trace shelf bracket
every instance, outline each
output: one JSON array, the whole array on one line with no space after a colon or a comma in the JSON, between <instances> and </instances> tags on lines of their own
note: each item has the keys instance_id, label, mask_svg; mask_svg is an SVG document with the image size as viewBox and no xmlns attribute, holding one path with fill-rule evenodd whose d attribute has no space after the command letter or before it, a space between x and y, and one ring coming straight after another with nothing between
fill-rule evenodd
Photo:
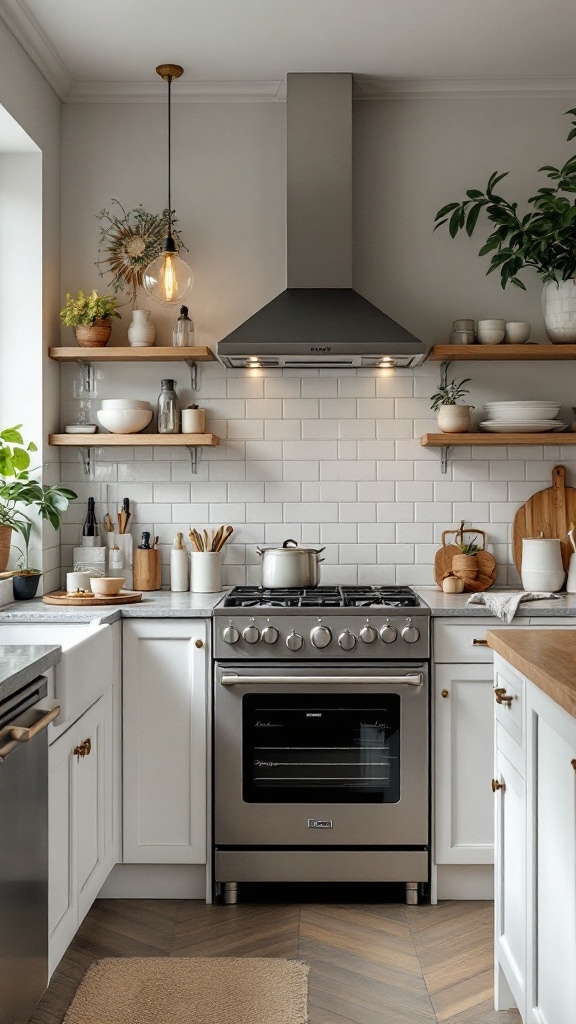
<instances>
[{"instance_id":1,"label":"shelf bracket","mask_svg":"<svg viewBox=\"0 0 576 1024\"><path fill-rule=\"evenodd\" d=\"M94 478L95 454L95 448L91 447L77 447L78 455L82 465L82 469L84 474L88 479L93 480Z\"/></svg>"},{"instance_id":2,"label":"shelf bracket","mask_svg":"<svg viewBox=\"0 0 576 1024\"><path fill-rule=\"evenodd\" d=\"M447 381L448 370L451 364L451 360L449 359L442 362L440 366L440 385L442 388L446 387Z\"/></svg>"},{"instance_id":3,"label":"shelf bracket","mask_svg":"<svg viewBox=\"0 0 576 1024\"><path fill-rule=\"evenodd\" d=\"M87 393L92 393L94 390L94 367L91 363L77 357L76 361L82 372L82 390Z\"/></svg>"},{"instance_id":4,"label":"shelf bracket","mask_svg":"<svg viewBox=\"0 0 576 1024\"><path fill-rule=\"evenodd\" d=\"M193 474L197 474L198 470L199 450L197 446L187 445L188 450L190 454L191 460L191 469Z\"/></svg>"},{"instance_id":5,"label":"shelf bracket","mask_svg":"<svg viewBox=\"0 0 576 1024\"><path fill-rule=\"evenodd\" d=\"M190 359L185 359L186 363L190 371L191 390L196 391L198 388L198 374L197 365L195 361Z\"/></svg>"},{"instance_id":6,"label":"shelf bracket","mask_svg":"<svg viewBox=\"0 0 576 1024\"><path fill-rule=\"evenodd\" d=\"M442 474L446 474L448 466L448 458L450 446L446 445L441 447L440 451L441 457L441 470Z\"/></svg>"}]
</instances>

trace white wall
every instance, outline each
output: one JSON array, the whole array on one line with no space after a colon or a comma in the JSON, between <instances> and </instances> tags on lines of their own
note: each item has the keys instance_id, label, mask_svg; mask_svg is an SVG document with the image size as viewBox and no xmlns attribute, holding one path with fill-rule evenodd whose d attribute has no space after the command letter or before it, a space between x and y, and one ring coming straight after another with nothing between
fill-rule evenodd
<instances>
[{"instance_id":1,"label":"white wall","mask_svg":"<svg viewBox=\"0 0 576 1024\"><path fill-rule=\"evenodd\" d=\"M39 449L39 459L43 462L42 478L44 482L55 482L59 476L59 461L56 452L47 446L47 434L54 429L59 414L58 369L46 358L46 351L56 335L59 308L60 232L60 101L0 18L0 104L18 123L40 150L42 183L41 224L33 237L23 239L24 244L36 247L31 262L35 262L39 246L41 253L41 308L33 304L28 316L35 315L34 332L34 347L29 352L32 373L43 380L41 394L36 397L36 406L26 401L26 375L19 380L22 398L20 420L29 439L33 438ZM59 538L50 525L43 525L43 549L44 589L51 590L58 583L60 555ZM26 319L22 318L19 332L1 333L0 344L5 359L6 353L27 347L28 340ZM21 376L14 367L15 378ZM1 422L5 424L3 409Z\"/></svg>"},{"instance_id":2,"label":"white wall","mask_svg":"<svg viewBox=\"0 0 576 1024\"><path fill-rule=\"evenodd\" d=\"M486 529L500 565L499 582L518 582L509 549L510 526L518 504L549 480L554 462L567 464L569 483L576 484L571 449L533 447L465 449L455 451L446 476L440 474L438 451L421 448L418 437L434 426L428 404L439 370L429 363L414 372L399 371L395 376L307 371L256 375L212 365L203 367L199 399L208 409L210 427L224 439L220 448L203 452L198 477L191 476L187 451L148 448L100 450L94 482L84 482L74 452L66 452L63 477L81 492L113 506L126 495L136 503L136 526L159 534L166 558L175 530L227 521L236 526L235 544L229 546L226 583L256 582L260 575L253 545L287 538L327 544L324 581L432 583L431 563L442 530L462 518ZM356 288L428 343L446 341L454 317L502 317L533 321L533 339L543 339L538 280L527 278L528 292L503 291L476 254L485 236L455 239L432 230L435 211L473 186L483 187L492 169L513 171L502 187L511 198L529 196L540 182L534 170L543 163L562 161L572 150L564 141L570 123L560 115L573 102L559 97L397 97L355 104L355 280ZM277 104L180 104L174 105L174 201L197 281L189 302L197 327L197 343L212 345L284 286L284 108ZM102 285L93 266L98 246L97 212L115 196L128 208L140 203L154 211L165 205L165 106L152 104L66 105L63 117L63 291ZM470 400L478 409L490 398L560 398L568 419L574 399L572 364L453 364L456 379L473 376ZM161 376L175 376L186 405L191 398L187 368L157 365L135 369L123 366L98 371L97 398L129 396L156 400ZM63 565L69 564L84 509L72 508L63 535ZM74 418L73 367L62 370L62 425ZM160 342L168 343L173 315L153 307ZM124 344L128 318L114 326L113 344Z\"/></svg>"}]
</instances>

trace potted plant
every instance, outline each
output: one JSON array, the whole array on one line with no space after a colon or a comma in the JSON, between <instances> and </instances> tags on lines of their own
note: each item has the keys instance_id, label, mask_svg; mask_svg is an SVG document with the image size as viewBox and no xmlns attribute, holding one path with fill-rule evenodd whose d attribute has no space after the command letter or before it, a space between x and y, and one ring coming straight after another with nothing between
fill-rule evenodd
<instances>
[{"instance_id":1,"label":"potted plant","mask_svg":"<svg viewBox=\"0 0 576 1024\"><path fill-rule=\"evenodd\" d=\"M55 529L60 528L62 516L71 501L78 496L75 492L68 488L57 485L43 485L29 477L30 453L38 450L33 442L25 446L20 430L21 424L0 432L0 541L2 537L2 527L7 529L8 543L4 563L0 562L0 571L4 570L7 565L13 529L24 538L25 551L20 553L23 560L21 573L14 580L14 593L19 587L17 580L26 576L35 578L34 592L25 596L34 597L42 570L31 568L29 564L30 538L33 520L24 509L29 509L42 519L48 520Z\"/></svg>"},{"instance_id":2,"label":"potted plant","mask_svg":"<svg viewBox=\"0 0 576 1024\"><path fill-rule=\"evenodd\" d=\"M471 410L475 407L463 404L457 405L458 400L464 397L470 391L463 386L472 380L468 378L458 383L454 379L449 383L439 387L437 392L431 396L431 408L438 413L438 425L441 432L456 433L468 431L471 424Z\"/></svg>"},{"instance_id":3,"label":"potted plant","mask_svg":"<svg viewBox=\"0 0 576 1024\"><path fill-rule=\"evenodd\" d=\"M60 313L60 318L65 325L73 328L78 344L84 347L102 347L106 345L110 337L111 329L111 317L121 317L116 309L117 303L116 299L109 295L99 296L97 290L93 289L87 296L81 289L75 299L67 292L66 304Z\"/></svg>"},{"instance_id":4,"label":"potted plant","mask_svg":"<svg viewBox=\"0 0 576 1024\"><path fill-rule=\"evenodd\" d=\"M460 553L452 557L452 570L454 575L466 583L475 579L478 574L478 561L477 556L480 549L476 543L472 542L465 542L462 540L455 545L459 548Z\"/></svg>"},{"instance_id":5,"label":"potted plant","mask_svg":"<svg viewBox=\"0 0 576 1024\"><path fill-rule=\"evenodd\" d=\"M560 169L547 164L539 168L553 184L542 187L526 202L532 209L523 214L518 212L518 203L510 202L494 192L495 187L509 172L491 174L485 190L468 189L465 200L446 204L435 216L435 229L447 223L451 238L464 229L470 237L475 230L480 213L484 210L493 229L479 252L480 256L492 253L488 274L499 270L503 289L509 282L525 290L525 286L517 275L525 268L533 268L543 281L542 307L549 340L554 343L576 342L576 256L576 201L570 198L576 191L576 156L572 156ZM572 121L573 127L567 136L568 142L576 136L576 121ZM565 113L575 116L576 111L574 107Z\"/></svg>"}]
</instances>

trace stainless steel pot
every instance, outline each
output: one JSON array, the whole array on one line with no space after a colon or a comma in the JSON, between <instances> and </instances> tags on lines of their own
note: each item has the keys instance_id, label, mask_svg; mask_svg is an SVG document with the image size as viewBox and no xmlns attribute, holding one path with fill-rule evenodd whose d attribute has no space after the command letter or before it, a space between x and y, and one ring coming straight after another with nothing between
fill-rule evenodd
<instances>
[{"instance_id":1,"label":"stainless steel pot","mask_svg":"<svg viewBox=\"0 0 576 1024\"><path fill-rule=\"evenodd\" d=\"M316 587L319 582L321 560L319 556L325 548L317 549L299 547L296 541L289 539L284 542L282 546L278 548L257 549L262 558L262 586L267 589L290 588L303 588Z\"/></svg>"}]
</instances>

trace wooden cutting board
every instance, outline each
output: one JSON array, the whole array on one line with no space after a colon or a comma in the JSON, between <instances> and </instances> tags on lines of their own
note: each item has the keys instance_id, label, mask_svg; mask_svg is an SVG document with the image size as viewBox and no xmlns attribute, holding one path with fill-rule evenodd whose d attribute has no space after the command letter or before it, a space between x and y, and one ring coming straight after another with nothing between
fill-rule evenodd
<instances>
[{"instance_id":1,"label":"wooden cutting board","mask_svg":"<svg viewBox=\"0 0 576 1024\"><path fill-rule=\"evenodd\" d=\"M102 597L88 594L84 595L68 595L65 590L55 591L43 596L42 601L47 604L61 606L88 606L115 605L133 603L138 602L142 600L142 592L121 590L117 595L106 597Z\"/></svg>"},{"instance_id":2,"label":"wooden cutting board","mask_svg":"<svg viewBox=\"0 0 576 1024\"><path fill-rule=\"evenodd\" d=\"M560 539L564 567L567 571L572 548L567 536L571 521L576 523L576 488L565 486L565 467L557 464L552 471L552 486L536 493L521 506L516 513L513 526L513 544L514 560L519 573L521 568L523 538L536 538L540 536Z\"/></svg>"}]
</instances>

